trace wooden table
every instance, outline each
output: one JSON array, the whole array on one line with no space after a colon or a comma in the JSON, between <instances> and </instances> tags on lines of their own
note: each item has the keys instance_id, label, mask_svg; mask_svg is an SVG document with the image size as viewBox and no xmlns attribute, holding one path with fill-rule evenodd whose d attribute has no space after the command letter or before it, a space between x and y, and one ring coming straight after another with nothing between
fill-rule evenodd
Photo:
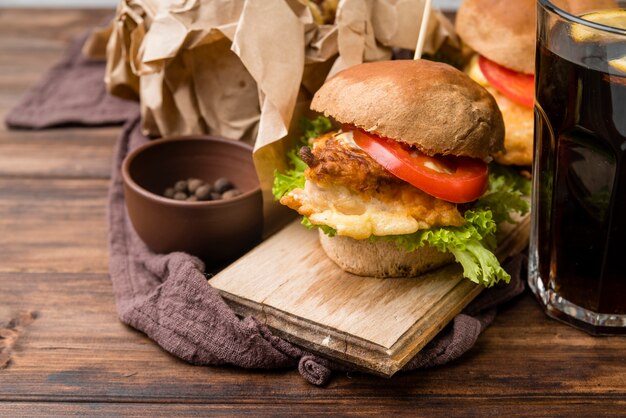
<instances>
[{"instance_id":1,"label":"wooden table","mask_svg":"<svg viewBox=\"0 0 626 418\"><path fill-rule=\"evenodd\" d=\"M309 385L294 371L251 371L228 367L193 367L169 355L142 334L118 322L107 267L106 200L113 146L120 128L60 129L41 131L9 131L0 126L0 323L5 325L21 311L37 311L37 318L16 337L8 367L0 370L0 416L77 414L93 416L127 414L159 415L226 414L252 412L266 414L326 413L357 414L481 415L499 413L534 415L626 413L626 338L595 338L547 318L529 292L502 308L493 325L480 338L475 347L461 359L444 367L398 375L388 380L357 373L337 373L326 389ZM71 38L100 21L109 11L24 11L0 9L0 119L60 55Z\"/></svg>"}]
</instances>

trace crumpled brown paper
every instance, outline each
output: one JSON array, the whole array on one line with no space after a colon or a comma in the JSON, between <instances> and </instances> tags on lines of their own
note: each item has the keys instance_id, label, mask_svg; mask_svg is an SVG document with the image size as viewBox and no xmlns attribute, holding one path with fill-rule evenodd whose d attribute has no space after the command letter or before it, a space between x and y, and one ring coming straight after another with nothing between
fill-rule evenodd
<instances>
[{"instance_id":1,"label":"crumpled brown paper","mask_svg":"<svg viewBox=\"0 0 626 418\"><path fill-rule=\"evenodd\" d=\"M253 142L255 146L255 160L268 209L276 209L270 192L274 168L285 168L285 151L293 145L294 122L307 112L312 95L328 77L345 68L366 61L391 59L392 47L413 49L417 41L425 0L340 0L333 24L317 24L309 0L192 0L170 1L148 0L122 0L119 5L112 26L96 34L86 48L97 56L99 52L98 43L108 36L106 82L110 93L127 98L140 98L143 134L163 136L205 133ZM433 53L445 42L459 44L450 22L441 14L432 12L424 52Z\"/></svg>"}]
</instances>

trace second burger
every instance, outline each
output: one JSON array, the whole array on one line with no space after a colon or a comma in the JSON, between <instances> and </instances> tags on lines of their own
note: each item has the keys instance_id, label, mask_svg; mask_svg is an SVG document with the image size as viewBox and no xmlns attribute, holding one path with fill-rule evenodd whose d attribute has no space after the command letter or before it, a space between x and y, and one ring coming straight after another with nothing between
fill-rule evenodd
<instances>
[{"instance_id":1,"label":"second burger","mask_svg":"<svg viewBox=\"0 0 626 418\"><path fill-rule=\"evenodd\" d=\"M484 87L494 96L502 113L506 129L505 151L494 155L499 163L526 166L532 165L533 149L533 133L534 115L533 111L534 93L534 72L536 0L505 1L501 0L465 0L460 7L456 19L456 29L463 41L476 52L466 68L466 73L475 81Z\"/></svg>"}]
</instances>

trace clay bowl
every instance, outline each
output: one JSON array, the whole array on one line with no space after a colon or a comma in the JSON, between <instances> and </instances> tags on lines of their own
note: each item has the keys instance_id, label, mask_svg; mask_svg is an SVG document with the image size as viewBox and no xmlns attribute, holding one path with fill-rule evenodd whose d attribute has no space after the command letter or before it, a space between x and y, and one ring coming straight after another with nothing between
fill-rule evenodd
<instances>
[{"instance_id":1,"label":"clay bowl","mask_svg":"<svg viewBox=\"0 0 626 418\"><path fill-rule=\"evenodd\" d=\"M159 253L167 253L175 251L187 252L200 258L210 266L220 265L235 259L260 242L263 222L262 196L252 157L252 147L241 142L206 136L194 136L155 140L132 151L123 162L122 169L126 205L131 222L136 232L152 251ZM211 183L220 177L227 177L243 193L233 199L196 202L179 201L163 197L163 191L181 179L198 178Z\"/></svg>"}]
</instances>

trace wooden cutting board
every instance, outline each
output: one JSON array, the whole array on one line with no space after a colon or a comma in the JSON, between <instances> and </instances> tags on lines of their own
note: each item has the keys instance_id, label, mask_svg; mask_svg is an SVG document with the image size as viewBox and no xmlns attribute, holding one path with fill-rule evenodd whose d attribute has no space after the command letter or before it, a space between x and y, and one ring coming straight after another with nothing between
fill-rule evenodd
<instances>
[{"instance_id":1,"label":"wooden cutting board","mask_svg":"<svg viewBox=\"0 0 626 418\"><path fill-rule=\"evenodd\" d=\"M328 258L319 244L317 231L308 230L295 221L212 278L209 283L220 291L225 300L238 315L255 317L284 339L324 356L382 376L391 376L400 369L440 331L444 326L481 292L482 288L463 278L461 267L453 264L415 278L397 279L380 279L356 276L341 270ZM502 228L497 255L502 260L522 250L528 244L529 230L529 217L525 217L517 224Z\"/></svg>"}]
</instances>

